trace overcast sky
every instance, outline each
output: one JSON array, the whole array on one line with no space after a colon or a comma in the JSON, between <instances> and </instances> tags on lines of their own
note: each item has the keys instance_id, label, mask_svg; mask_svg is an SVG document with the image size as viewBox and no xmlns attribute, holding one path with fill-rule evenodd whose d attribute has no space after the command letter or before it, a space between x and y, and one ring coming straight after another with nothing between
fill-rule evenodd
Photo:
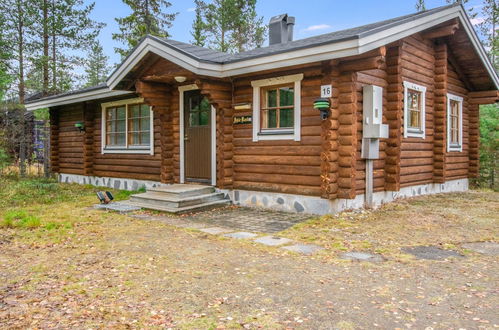
<instances>
[{"instance_id":1,"label":"overcast sky","mask_svg":"<svg viewBox=\"0 0 499 330\"><path fill-rule=\"evenodd\" d=\"M371 0L258 0L257 7L258 14L264 17L264 22L268 23L270 17L280 14L285 13L296 17L294 40L352 27L358 26L415 12L415 0L381 0L377 1ZM115 53L113 48L120 45L111 39L111 34L118 31L118 26L113 18L127 16L130 11L126 5L120 0L94 0L96 4L92 17L96 20L108 24L102 31L99 37L105 52L110 58L110 62L114 64L120 61L120 56ZM194 0L170 0L172 4L170 11L179 13L170 30L173 39L184 42L189 42L192 38L190 34L191 27L194 16ZM445 0L426 0L427 8L429 9L447 4ZM470 0L467 7L480 7L481 0ZM87 3L91 3L91 0L83 0Z\"/></svg>"}]
</instances>

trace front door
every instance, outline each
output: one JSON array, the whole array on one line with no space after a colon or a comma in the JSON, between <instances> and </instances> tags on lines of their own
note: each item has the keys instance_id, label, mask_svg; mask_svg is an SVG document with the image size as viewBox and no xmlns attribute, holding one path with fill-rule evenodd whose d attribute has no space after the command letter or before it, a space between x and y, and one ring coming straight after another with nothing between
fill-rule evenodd
<instances>
[{"instance_id":1,"label":"front door","mask_svg":"<svg viewBox=\"0 0 499 330\"><path fill-rule=\"evenodd\" d=\"M184 133L185 181L192 182L211 183L211 106L207 98L201 95L199 90L193 90L184 92Z\"/></svg>"}]
</instances>

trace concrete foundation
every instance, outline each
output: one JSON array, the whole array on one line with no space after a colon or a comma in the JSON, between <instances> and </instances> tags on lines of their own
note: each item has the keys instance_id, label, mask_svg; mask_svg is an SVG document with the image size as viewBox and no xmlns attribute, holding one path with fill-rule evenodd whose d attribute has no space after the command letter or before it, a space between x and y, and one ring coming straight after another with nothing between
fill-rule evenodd
<instances>
[{"instance_id":1,"label":"concrete foundation","mask_svg":"<svg viewBox=\"0 0 499 330\"><path fill-rule=\"evenodd\" d=\"M320 215L336 213L351 209L360 209L364 207L365 203L365 195L359 195L354 199L343 199L329 200L318 197L310 196L276 193L242 190L218 190L227 194L234 204L243 206L267 208L278 211L314 214ZM377 206L397 200L395 199L448 192L460 192L467 191L469 186L469 179L458 179L439 184L436 183L419 185L401 188L400 191L387 191L374 193L373 198L373 204ZM65 183L72 183L87 184L125 190L137 190L143 187L148 188L163 186L160 182L119 178L85 176L70 174L59 174L59 181Z\"/></svg>"}]
</instances>

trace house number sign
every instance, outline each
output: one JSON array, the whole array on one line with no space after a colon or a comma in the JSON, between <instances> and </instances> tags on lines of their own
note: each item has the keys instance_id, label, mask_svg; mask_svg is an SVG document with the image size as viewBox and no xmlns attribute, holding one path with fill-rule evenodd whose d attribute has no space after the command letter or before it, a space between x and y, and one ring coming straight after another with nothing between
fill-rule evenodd
<instances>
[{"instance_id":1,"label":"house number sign","mask_svg":"<svg viewBox=\"0 0 499 330\"><path fill-rule=\"evenodd\" d=\"M332 85L321 85L321 98L330 98L332 95Z\"/></svg>"}]
</instances>

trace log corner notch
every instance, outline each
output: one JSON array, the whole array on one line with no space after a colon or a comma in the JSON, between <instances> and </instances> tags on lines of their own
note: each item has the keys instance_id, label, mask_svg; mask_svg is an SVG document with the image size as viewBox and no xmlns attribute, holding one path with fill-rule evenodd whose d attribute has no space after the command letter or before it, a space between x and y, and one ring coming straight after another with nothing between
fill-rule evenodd
<instances>
[{"instance_id":1,"label":"log corner notch","mask_svg":"<svg viewBox=\"0 0 499 330\"><path fill-rule=\"evenodd\" d=\"M168 84L153 82L147 82L139 80L135 82L135 88L138 95L143 98L145 103L153 107L154 115L159 117L160 125L161 164L160 179L162 183L173 183L173 138L173 116L169 110L170 109L171 93L171 88Z\"/></svg>"},{"instance_id":2,"label":"log corner notch","mask_svg":"<svg viewBox=\"0 0 499 330\"><path fill-rule=\"evenodd\" d=\"M85 131L84 130L83 147L83 175L88 176L93 176L94 154L94 141L95 117L94 104L86 102L83 106L83 116Z\"/></svg>"},{"instance_id":3,"label":"log corner notch","mask_svg":"<svg viewBox=\"0 0 499 330\"><path fill-rule=\"evenodd\" d=\"M321 83L324 85L332 84L332 96L330 99L330 117L322 121L321 138L322 143L321 160L321 197L325 199L336 199L338 194L338 144L338 132L339 124L338 119L339 115L338 104L338 79L339 73L335 61L324 61L322 64L322 78Z\"/></svg>"},{"instance_id":4,"label":"log corner notch","mask_svg":"<svg viewBox=\"0 0 499 330\"><path fill-rule=\"evenodd\" d=\"M455 18L453 19L421 33L421 36L425 39L433 39L451 36L452 35L454 35L459 28L460 27L459 20Z\"/></svg>"},{"instance_id":5,"label":"log corner notch","mask_svg":"<svg viewBox=\"0 0 499 330\"><path fill-rule=\"evenodd\" d=\"M202 95L206 96L211 104L216 110L216 181L217 187L224 189L231 189L233 184L233 136L232 117L233 113L232 104L233 86L230 81L220 80L201 80L199 79L194 82L199 88Z\"/></svg>"},{"instance_id":6,"label":"log corner notch","mask_svg":"<svg viewBox=\"0 0 499 330\"><path fill-rule=\"evenodd\" d=\"M58 108L49 108L50 134L50 170L52 174L59 173L59 115Z\"/></svg>"},{"instance_id":7,"label":"log corner notch","mask_svg":"<svg viewBox=\"0 0 499 330\"><path fill-rule=\"evenodd\" d=\"M447 180L445 176L446 170L446 149L447 131L446 127L447 115L448 65L448 49L447 44L443 43L435 44L435 80L434 103L434 146L433 169L433 182L439 183L443 183Z\"/></svg>"},{"instance_id":8,"label":"log corner notch","mask_svg":"<svg viewBox=\"0 0 499 330\"><path fill-rule=\"evenodd\" d=\"M482 91L470 92L468 95L469 105L468 109L469 113L469 169L468 177L475 178L479 176L479 143L480 139L479 130L479 109L480 105L493 104L499 102L499 90L492 90L488 91Z\"/></svg>"}]
</instances>

